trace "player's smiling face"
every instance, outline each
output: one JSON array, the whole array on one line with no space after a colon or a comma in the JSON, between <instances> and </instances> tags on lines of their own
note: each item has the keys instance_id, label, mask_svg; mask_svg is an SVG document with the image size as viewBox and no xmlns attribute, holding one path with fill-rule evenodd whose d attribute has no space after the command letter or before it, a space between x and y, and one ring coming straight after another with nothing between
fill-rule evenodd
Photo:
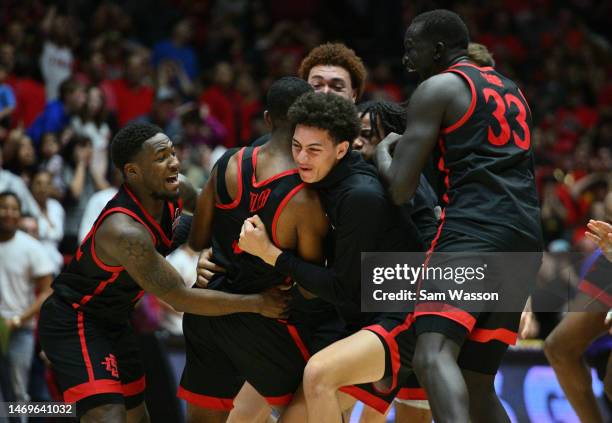
<instances>
[{"instance_id":1,"label":"player's smiling face","mask_svg":"<svg viewBox=\"0 0 612 423\"><path fill-rule=\"evenodd\" d=\"M168 200L177 198L179 193L179 181L178 177L180 168L180 163L175 153L173 145L169 138L164 133L158 133L143 143L142 150L138 155L136 162L141 171L142 183L152 195L154 198Z\"/></svg>"},{"instance_id":2,"label":"player's smiling face","mask_svg":"<svg viewBox=\"0 0 612 423\"><path fill-rule=\"evenodd\" d=\"M405 33L404 44L405 51L402 62L408 73L417 72L421 80L426 79L434 74L433 70L435 49L431 42L427 39L423 33L423 24L417 23L409 26Z\"/></svg>"},{"instance_id":3,"label":"player's smiling face","mask_svg":"<svg viewBox=\"0 0 612 423\"><path fill-rule=\"evenodd\" d=\"M344 141L336 144L326 130L322 129L298 124L296 127L292 143L292 150L293 158L298 168L299 174L302 180L307 183L314 183L322 180L348 151L349 141Z\"/></svg>"},{"instance_id":4,"label":"player's smiling face","mask_svg":"<svg viewBox=\"0 0 612 423\"><path fill-rule=\"evenodd\" d=\"M343 67L331 65L319 65L312 67L308 75L308 83L314 88L315 92L319 92L326 93L330 92L345 98L353 102L356 100L356 94L354 90L349 72L345 69Z\"/></svg>"}]
</instances>

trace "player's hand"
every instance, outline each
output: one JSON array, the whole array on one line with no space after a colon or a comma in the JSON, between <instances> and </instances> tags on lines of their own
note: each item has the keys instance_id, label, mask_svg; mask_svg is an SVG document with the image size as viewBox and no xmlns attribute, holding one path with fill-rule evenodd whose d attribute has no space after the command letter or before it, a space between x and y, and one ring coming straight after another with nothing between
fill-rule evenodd
<instances>
[{"instance_id":1,"label":"player's hand","mask_svg":"<svg viewBox=\"0 0 612 423\"><path fill-rule=\"evenodd\" d=\"M612 225L604 221L590 220L587 226L589 230L585 234L587 238L596 243L608 260L612 262Z\"/></svg>"},{"instance_id":2,"label":"player's hand","mask_svg":"<svg viewBox=\"0 0 612 423\"><path fill-rule=\"evenodd\" d=\"M288 291L279 289L278 287L274 287L256 295L258 302L257 312L266 317L284 319L288 317L290 300L291 300L291 295Z\"/></svg>"},{"instance_id":3,"label":"player's hand","mask_svg":"<svg viewBox=\"0 0 612 423\"><path fill-rule=\"evenodd\" d=\"M215 273L224 273L226 269L212 262L212 248L209 248L202 251L199 257L197 267L197 277L195 285L201 288L207 288L208 285Z\"/></svg>"},{"instance_id":4,"label":"player's hand","mask_svg":"<svg viewBox=\"0 0 612 423\"><path fill-rule=\"evenodd\" d=\"M266 231L265 226L259 217L256 215L245 220L241 229L239 241L238 245L240 249L250 254L263 258L264 254L271 244L271 242Z\"/></svg>"},{"instance_id":5,"label":"player's hand","mask_svg":"<svg viewBox=\"0 0 612 423\"><path fill-rule=\"evenodd\" d=\"M391 155L393 155L393 152L398 141L401 137L401 135L394 132L391 132L381 141L377 147L378 148L385 149Z\"/></svg>"},{"instance_id":6,"label":"player's hand","mask_svg":"<svg viewBox=\"0 0 612 423\"><path fill-rule=\"evenodd\" d=\"M604 324L609 327L608 328L609 333L612 334L612 309L610 309L607 313L605 318L604 320Z\"/></svg>"},{"instance_id":7,"label":"player's hand","mask_svg":"<svg viewBox=\"0 0 612 423\"><path fill-rule=\"evenodd\" d=\"M530 339L534 338L538 335L539 331L539 324L532 311L523 311L521 315L518 334L520 339Z\"/></svg>"}]
</instances>

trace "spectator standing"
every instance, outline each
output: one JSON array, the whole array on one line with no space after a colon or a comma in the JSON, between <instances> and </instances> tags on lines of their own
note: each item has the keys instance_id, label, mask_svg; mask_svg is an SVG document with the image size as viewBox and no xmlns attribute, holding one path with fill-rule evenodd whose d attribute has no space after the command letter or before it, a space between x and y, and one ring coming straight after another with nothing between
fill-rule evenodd
<instances>
[{"instance_id":1,"label":"spectator standing","mask_svg":"<svg viewBox=\"0 0 612 423\"><path fill-rule=\"evenodd\" d=\"M20 204L16 194L7 191L0 193L0 255L2 259L0 263L0 317L10 332L7 354L11 382L17 401L28 401L27 384L34 351L34 318L37 314L43 301L47 298L51 291L50 285L52 280L53 264L47 257L45 249L40 242L18 229L19 221L21 217Z\"/></svg>"}]
</instances>

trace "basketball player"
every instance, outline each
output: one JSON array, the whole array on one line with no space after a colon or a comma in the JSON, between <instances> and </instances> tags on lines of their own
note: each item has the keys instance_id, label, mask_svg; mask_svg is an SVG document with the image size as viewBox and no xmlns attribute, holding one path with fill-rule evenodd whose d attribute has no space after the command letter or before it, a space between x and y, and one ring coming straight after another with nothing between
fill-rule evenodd
<instances>
[{"instance_id":1,"label":"basketball player","mask_svg":"<svg viewBox=\"0 0 612 423\"><path fill-rule=\"evenodd\" d=\"M120 130L113 140L111 147L112 158L116 167L122 171L125 181L118 193L104 208L66 270L53 281L54 292L44 304L40 314L39 331L41 344L55 371L65 402L76 402L77 414L83 422L124 422L149 421L144 401L145 380L136 340L129 322L130 313L145 289L180 311L201 314L220 315L238 312L252 312L274 317L284 314L288 300L280 291L262 295L237 295L214 291L187 289L181 277L163 257L169 253L173 235L173 227L177 224L184 204L186 210L193 210L196 196L194 189L179 176L179 165L171 141L158 127L148 124L131 124Z\"/></svg>"},{"instance_id":2,"label":"basketball player","mask_svg":"<svg viewBox=\"0 0 612 423\"><path fill-rule=\"evenodd\" d=\"M408 125L403 135L391 134L377 146L376 159L381 174L389 182L392 198L399 205L414 195L422 170L432 153L440 182L436 188L443 208L441 222L430 252L474 252L474 264L479 265L477 252L534 252L533 263L524 263L525 280L515 280L512 285L521 290L520 299L527 299L539 264L542 241L537 197L535 188L530 134L531 116L528 105L516 84L490 67L479 67L470 61L467 54L469 37L467 28L459 16L449 10L434 10L416 16L406 31L404 63L409 72L417 72L421 80L408 105ZM508 345L515 343L521 313L468 313L450 304L444 307L454 307L451 313L431 303L417 304L415 326L418 338L413 364L417 377L427 390L435 422L506 422L508 417L495 392L493 381ZM394 144L395 148L393 160L389 151Z\"/></svg>"},{"instance_id":3,"label":"basketball player","mask_svg":"<svg viewBox=\"0 0 612 423\"><path fill-rule=\"evenodd\" d=\"M189 243L195 250L212 245L213 261L224 268L226 272L216 274L207 286L208 290L242 293L258 292L285 281L286 277L256 257L242 251L238 244L242 224L245 219L257 213L272 236L276 246L294 251L305 260L320 263L323 257L323 242L328 230L328 223L317 194L302 182L291 156L291 138L294 128L287 118L287 111L295 99L312 89L305 81L294 77L285 77L275 82L269 90L266 120L272 127L272 138L261 147L249 147L227 154L219 160L209 182L199 197ZM205 318L186 314L183 321L187 358L178 395L188 402L188 422L224 421L234 404L234 400L246 380L274 408L281 408L288 404L301 381L305 364L310 355L308 345L316 327L336 313L331 307L318 307L320 300L305 300L296 287L291 291L294 295L290 318L286 321L268 319L249 313L242 313L216 318Z\"/></svg>"}]
</instances>

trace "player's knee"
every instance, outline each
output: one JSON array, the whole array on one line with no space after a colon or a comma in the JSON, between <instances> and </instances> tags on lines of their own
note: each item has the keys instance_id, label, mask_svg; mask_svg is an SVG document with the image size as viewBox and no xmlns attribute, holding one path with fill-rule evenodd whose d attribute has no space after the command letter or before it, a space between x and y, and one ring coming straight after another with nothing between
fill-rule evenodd
<instances>
[{"instance_id":1,"label":"player's knee","mask_svg":"<svg viewBox=\"0 0 612 423\"><path fill-rule=\"evenodd\" d=\"M427 351L426 349L418 348L416 349L413 359L413 367L416 374L419 375L428 374L433 369L440 365L443 359L444 355L439 352L441 351Z\"/></svg>"},{"instance_id":2,"label":"player's knee","mask_svg":"<svg viewBox=\"0 0 612 423\"><path fill-rule=\"evenodd\" d=\"M579 357L582 352L576 351L572 348L571 341L563 339L564 338L554 332L553 332L544 340L544 353L551 364L560 364L574 356Z\"/></svg>"},{"instance_id":3,"label":"player's knee","mask_svg":"<svg viewBox=\"0 0 612 423\"><path fill-rule=\"evenodd\" d=\"M314 357L309 360L304 371L303 382L304 390L307 397L320 394L334 388L332 379L331 377L333 373L326 363L315 355Z\"/></svg>"}]
</instances>

